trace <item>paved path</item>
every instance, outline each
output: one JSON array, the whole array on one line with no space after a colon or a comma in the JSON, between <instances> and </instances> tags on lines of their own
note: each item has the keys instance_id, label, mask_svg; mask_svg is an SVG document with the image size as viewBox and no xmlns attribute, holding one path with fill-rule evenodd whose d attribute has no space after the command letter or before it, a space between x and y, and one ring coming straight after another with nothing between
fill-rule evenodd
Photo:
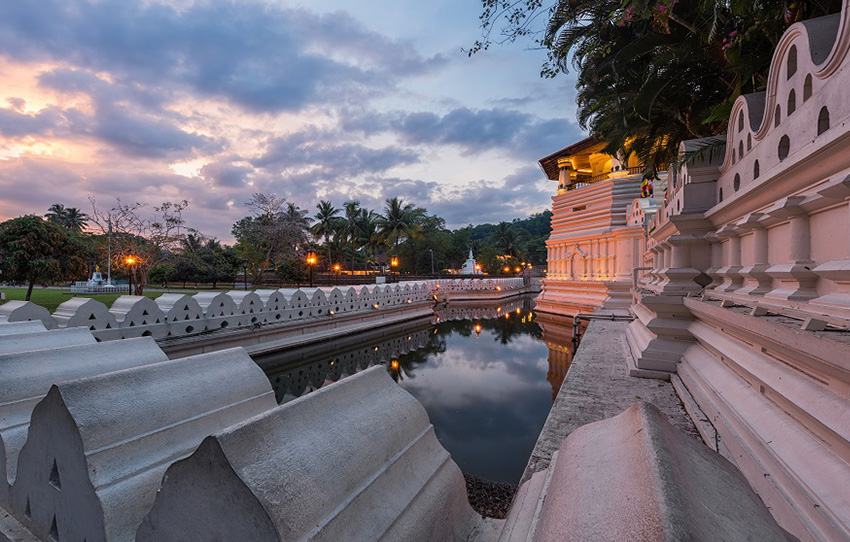
<instances>
[{"instance_id":1,"label":"paved path","mask_svg":"<svg viewBox=\"0 0 850 542\"><path fill-rule=\"evenodd\" d=\"M521 483L528 479L533 473L544 469L548 466L552 454L572 431L585 424L609 418L620 413L640 399L651 402L660 408L676 427L697 438L699 434L684 409L670 382L628 376L626 359L630 354L626 343L625 332L629 322L594 320L588 326L533 451Z\"/></svg>"}]
</instances>

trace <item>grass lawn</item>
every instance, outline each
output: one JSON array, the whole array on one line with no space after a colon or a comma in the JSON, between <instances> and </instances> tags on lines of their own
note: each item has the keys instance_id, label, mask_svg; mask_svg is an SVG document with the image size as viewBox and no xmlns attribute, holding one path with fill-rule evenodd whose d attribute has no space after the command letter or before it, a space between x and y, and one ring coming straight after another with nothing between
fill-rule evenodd
<instances>
[{"instance_id":1,"label":"grass lawn","mask_svg":"<svg viewBox=\"0 0 850 542\"><path fill-rule=\"evenodd\" d=\"M35 287L33 290L30 301L44 307L52 314L58 306L72 297L67 290L62 290L58 289ZM6 294L6 300L1 302L16 300L24 300L26 293L26 288L12 288L2 287L0 290ZM122 294L114 293L116 294L85 294L77 296L79 297L91 297L101 302L110 307L115 300ZM144 294L154 300L164 292L151 292Z\"/></svg>"}]
</instances>

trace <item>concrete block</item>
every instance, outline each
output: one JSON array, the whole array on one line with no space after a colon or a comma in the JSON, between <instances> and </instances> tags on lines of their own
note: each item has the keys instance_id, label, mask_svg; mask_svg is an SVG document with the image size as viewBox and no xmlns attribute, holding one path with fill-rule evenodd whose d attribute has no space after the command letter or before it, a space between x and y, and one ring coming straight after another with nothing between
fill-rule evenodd
<instances>
[{"instance_id":1,"label":"concrete block","mask_svg":"<svg viewBox=\"0 0 850 542\"><path fill-rule=\"evenodd\" d=\"M165 316L165 320L170 324L184 324L195 328L194 332L203 331L204 311L195 299L185 294L164 294L155 299L155 302Z\"/></svg>"},{"instance_id":2,"label":"concrete block","mask_svg":"<svg viewBox=\"0 0 850 542\"><path fill-rule=\"evenodd\" d=\"M251 325L262 321L261 313L265 310L264 304L259 295L252 291L236 290L228 291L228 294L233 300L239 313L244 316L243 321L243 325Z\"/></svg>"},{"instance_id":3,"label":"concrete block","mask_svg":"<svg viewBox=\"0 0 850 542\"><path fill-rule=\"evenodd\" d=\"M563 443L546 482L533 478L520 488L518 495L539 493L541 498L520 500L510 511L507 525L525 525L529 528L504 529L501 542L529 541L544 542L648 540L741 541L788 542L798 540L782 529L740 472L720 455L676 430L656 406L640 401L616 417L583 426L570 434Z\"/></svg>"},{"instance_id":4,"label":"concrete block","mask_svg":"<svg viewBox=\"0 0 850 542\"><path fill-rule=\"evenodd\" d=\"M823 320L813 317L808 317L801 326L801 329L805 331L821 331L825 330L827 326L827 322Z\"/></svg>"},{"instance_id":5,"label":"concrete block","mask_svg":"<svg viewBox=\"0 0 850 542\"><path fill-rule=\"evenodd\" d=\"M164 314L157 304L151 299L145 296L136 296L124 295L117 298L109 310L117 319L123 335L126 338L145 336L152 336L156 338L164 338L168 332Z\"/></svg>"},{"instance_id":6,"label":"concrete block","mask_svg":"<svg viewBox=\"0 0 850 542\"><path fill-rule=\"evenodd\" d=\"M479 520L468 505L463 475L438 442L423 407L390 379L384 367L374 367L205 439L196 452L168 468L154 506L137 532L137 542L194 542L220 540L260 542L290 540L364 541L368 540L429 541L467 541Z\"/></svg>"},{"instance_id":7,"label":"concrete block","mask_svg":"<svg viewBox=\"0 0 850 542\"><path fill-rule=\"evenodd\" d=\"M288 307L288 303L285 296L278 290L256 290L255 293L259 296L263 303L263 320L267 323L273 323L282 322L284 318L283 313Z\"/></svg>"},{"instance_id":8,"label":"concrete block","mask_svg":"<svg viewBox=\"0 0 850 542\"><path fill-rule=\"evenodd\" d=\"M0 355L0 438L2 442L0 449L0 470L4 476L0 483L0 502L7 502L8 486L15 478L18 454L26 439L32 410L54 383L147 364L162 362L168 359L151 338L141 338L109 343L84 345L12 354Z\"/></svg>"},{"instance_id":9,"label":"concrete block","mask_svg":"<svg viewBox=\"0 0 850 542\"><path fill-rule=\"evenodd\" d=\"M22 333L39 331L43 331L46 329L41 321L8 322L3 319L0 323L0 336L11 335Z\"/></svg>"},{"instance_id":10,"label":"concrete block","mask_svg":"<svg viewBox=\"0 0 850 542\"><path fill-rule=\"evenodd\" d=\"M766 316L768 313L768 311L765 307L757 305L750 311L750 316L757 317Z\"/></svg>"},{"instance_id":11,"label":"concrete block","mask_svg":"<svg viewBox=\"0 0 850 542\"><path fill-rule=\"evenodd\" d=\"M236 305L231 297L223 292L199 292L192 297L202 309L207 319L218 318L225 318L233 316L237 311Z\"/></svg>"},{"instance_id":12,"label":"concrete block","mask_svg":"<svg viewBox=\"0 0 850 542\"><path fill-rule=\"evenodd\" d=\"M37 350L41 350L71 346L96 343L95 339L87 328L81 327L28 332L10 335L4 335L0 344L0 355Z\"/></svg>"},{"instance_id":13,"label":"concrete block","mask_svg":"<svg viewBox=\"0 0 850 542\"><path fill-rule=\"evenodd\" d=\"M40 321L46 329L52 329L56 327L56 323L50 314L45 308L27 301L12 300L0 305L0 316L6 317L7 322Z\"/></svg>"},{"instance_id":14,"label":"concrete block","mask_svg":"<svg viewBox=\"0 0 850 542\"><path fill-rule=\"evenodd\" d=\"M310 301L306 294L299 289L280 289L281 294L287 299L289 309L302 309L310 307Z\"/></svg>"},{"instance_id":15,"label":"concrete block","mask_svg":"<svg viewBox=\"0 0 850 542\"><path fill-rule=\"evenodd\" d=\"M118 328L118 322L116 318L103 303L90 298L74 297L59 305L53 315L59 327L77 327L84 326L92 331L97 331Z\"/></svg>"},{"instance_id":16,"label":"concrete block","mask_svg":"<svg viewBox=\"0 0 850 542\"><path fill-rule=\"evenodd\" d=\"M152 506L164 472L170 464L192 453L205 436L275 407L276 403L265 375L241 347L55 384L34 409L28 438L21 452L15 482L11 489L11 513L29 529L46 540L132 542L137 528Z\"/></svg>"}]
</instances>

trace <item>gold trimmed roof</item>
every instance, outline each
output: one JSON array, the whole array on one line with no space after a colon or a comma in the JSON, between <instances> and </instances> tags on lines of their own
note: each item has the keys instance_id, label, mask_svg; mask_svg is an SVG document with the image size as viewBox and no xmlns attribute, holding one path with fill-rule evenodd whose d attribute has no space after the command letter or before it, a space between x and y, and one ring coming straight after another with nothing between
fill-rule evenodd
<instances>
[{"instance_id":1,"label":"gold trimmed roof","mask_svg":"<svg viewBox=\"0 0 850 542\"><path fill-rule=\"evenodd\" d=\"M538 163L548 179L557 181L559 177L558 159L572 156L577 157L579 156L587 158L589 163L589 156L600 151L605 145L605 143L593 137L588 137L539 160Z\"/></svg>"}]
</instances>

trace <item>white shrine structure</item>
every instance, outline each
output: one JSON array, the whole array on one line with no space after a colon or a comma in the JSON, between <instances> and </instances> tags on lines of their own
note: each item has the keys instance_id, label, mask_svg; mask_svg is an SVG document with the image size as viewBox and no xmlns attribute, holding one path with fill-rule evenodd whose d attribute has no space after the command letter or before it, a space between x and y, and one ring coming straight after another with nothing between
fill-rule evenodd
<instances>
[{"instance_id":1,"label":"white shrine structure","mask_svg":"<svg viewBox=\"0 0 850 542\"><path fill-rule=\"evenodd\" d=\"M644 170L633 157L628 160L603 153L604 142L590 137L539 160L539 164L549 179L558 181L557 193L553 198L552 232L548 241L547 277L543 282L542 292L536 300L536 310L560 314L570 314L593 312L599 309L626 311L631 303L632 274L635 268L645 267L643 257L646 245L646 225L661 203L666 185L666 172L653 181L653 197L640 198Z\"/></svg>"},{"instance_id":2,"label":"white shrine structure","mask_svg":"<svg viewBox=\"0 0 850 542\"><path fill-rule=\"evenodd\" d=\"M482 274L480 267L476 262L474 258L472 249L470 249L468 258L463 265L461 270L461 274L468 275L477 275Z\"/></svg>"}]
</instances>

